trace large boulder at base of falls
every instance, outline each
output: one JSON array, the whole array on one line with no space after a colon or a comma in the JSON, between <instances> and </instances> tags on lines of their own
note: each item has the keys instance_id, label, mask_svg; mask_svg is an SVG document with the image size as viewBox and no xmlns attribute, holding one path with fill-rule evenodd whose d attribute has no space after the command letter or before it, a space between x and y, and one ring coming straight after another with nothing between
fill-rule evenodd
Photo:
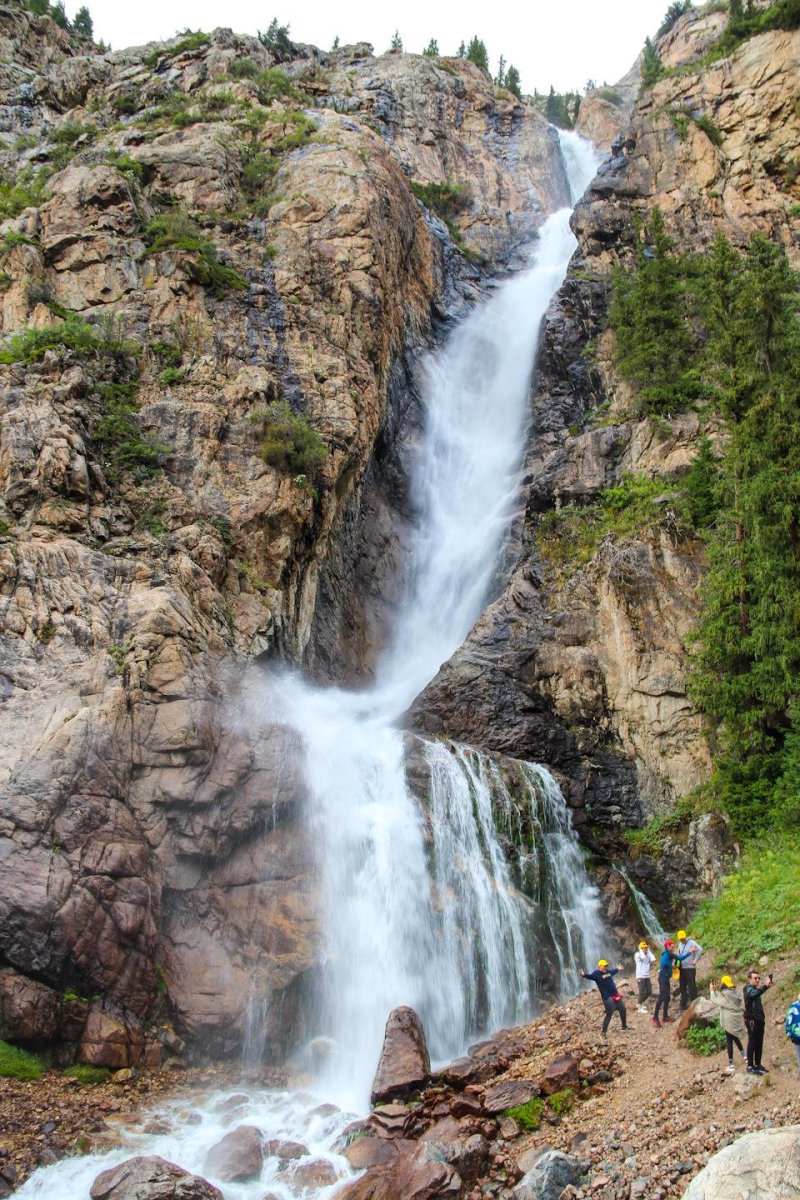
<instances>
[{"instance_id":1,"label":"large boulder at base of falls","mask_svg":"<svg viewBox=\"0 0 800 1200\"><path fill-rule=\"evenodd\" d=\"M371 1102L374 1104L402 1096L425 1083L430 1075L430 1060L423 1028L415 1011L406 1005L392 1010L387 1021L382 1049L371 1093Z\"/></svg>"},{"instance_id":2,"label":"large boulder at base of falls","mask_svg":"<svg viewBox=\"0 0 800 1200\"><path fill-rule=\"evenodd\" d=\"M222 1193L206 1180L187 1171L175 1164L156 1156L137 1156L101 1173L93 1182L90 1192L91 1200L224 1200Z\"/></svg>"},{"instance_id":3,"label":"large boulder at base of falls","mask_svg":"<svg viewBox=\"0 0 800 1200\"><path fill-rule=\"evenodd\" d=\"M461 1194L462 1182L457 1172L447 1163L428 1160L423 1147L422 1153L407 1150L389 1164L366 1170L360 1177L337 1194L337 1200L436 1200Z\"/></svg>"},{"instance_id":4,"label":"large boulder at base of falls","mask_svg":"<svg viewBox=\"0 0 800 1200\"><path fill-rule=\"evenodd\" d=\"M227 1134L209 1150L204 1163L204 1169L224 1182L241 1182L257 1178L261 1171L264 1157L264 1139L262 1133L257 1127L249 1125L241 1125Z\"/></svg>"},{"instance_id":5,"label":"large boulder at base of falls","mask_svg":"<svg viewBox=\"0 0 800 1200\"><path fill-rule=\"evenodd\" d=\"M705 1167L692 1181L684 1195L684 1200L800 1200L800 1125L769 1129L745 1135L713 1156Z\"/></svg>"},{"instance_id":6,"label":"large boulder at base of falls","mask_svg":"<svg viewBox=\"0 0 800 1200\"><path fill-rule=\"evenodd\" d=\"M685 1038L689 1028L694 1026L705 1028L716 1026L719 1022L719 1008L706 998L699 996L689 1005L681 1016L676 1029L677 1038Z\"/></svg>"},{"instance_id":7,"label":"large boulder at base of falls","mask_svg":"<svg viewBox=\"0 0 800 1200\"><path fill-rule=\"evenodd\" d=\"M576 1157L556 1151L544 1151L531 1170L526 1174L513 1190L514 1200L558 1200L567 1186L577 1184L585 1169L584 1165Z\"/></svg>"}]
</instances>

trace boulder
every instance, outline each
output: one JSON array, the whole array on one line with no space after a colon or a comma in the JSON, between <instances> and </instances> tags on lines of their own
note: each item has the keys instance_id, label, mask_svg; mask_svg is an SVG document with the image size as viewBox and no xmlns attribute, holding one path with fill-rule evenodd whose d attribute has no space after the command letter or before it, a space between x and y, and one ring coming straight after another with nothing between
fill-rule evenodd
<instances>
[{"instance_id":1,"label":"boulder","mask_svg":"<svg viewBox=\"0 0 800 1200\"><path fill-rule=\"evenodd\" d=\"M736 1075L733 1082L734 1099L736 1103L748 1102L751 1098L767 1086L766 1081L768 1077L743 1072Z\"/></svg>"},{"instance_id":2,"label":"boulder","mask_svg":"<svg viewBox=\"0 0 800 1200\"><path fill-rule=\"evenodd\" d=\"M551 1150L543 1152L534 1165L516 1186L513 1192L514 1200L559 1200L564 1189L570 1185L577 1184L585 1169L584 1165L576 1157Z\"/></svg>"},{"instance_id":3,"label":"boulder","mask_svg":"<svg viewBox=\"0 0 800 1200\"><path fill-rule=\"evenodd\" d=\"M276 1182L286 1183L292 1190L304 1192L309 1191L315 1192L319 1189L332 1186L339 1178L338 1172L328 1160L320 1158L314 1158L304 1162L294 1164L276 1176Z\"/></svg>"},{"instance_id":4,"label":"boulder","mask_svg":"<svg viewBox=\"0 0 800 1200\"><path fill-rule=\"evenodd\" d=\"M263 1153L265 1157L276 1157L283 1161L294 1160L305 1156L310 1152L302 1143L280 1139L270 1139L263 1144Z\"/></svg>"},{"instance_id":5,"label":"boulder","mask_svg":"<svg viewBox=\"0 0 800 1200\"><path fill-rule=\"evenodd\" d=\"M449 1164L435 1161L419 1161L417 1154L409 1150L398 1157L396 1161L385 1166L372 1168L337 1194L337 1200L438 1200L442 1197L454 1197L460 1195L462 1185L459 1175Z\"/></svg>"},{"instance_id":6,"label":"boulder","mask_svg":"<svg viewBox=\"0 0 800 1200\"><path fill-rule=\"evenodd\" d=\"M387 1104L374 1109L369 1118L369 1125L378 1137L402 1137L407 1131L412 1121L412 1113L402 1105L396 1104Z\"/></svg>"},{"instance_id":7,"label":"boulder","mask_svg":"<svg viewBox=\"0 0 800 1200\"><path fill-rule=\"evenodd\" d=\"M156 1156L137 1156L101 1173L93 1182L90 1192L91 1200L224 1200L222 1193L206 1180L187 1171L175 1164Z\"/></svg>"},{"instance_id":8,"label":"boulder","mask_svg":"<svg viewBox=\"0 0 800 1200\"><path fill-rule=\"evenodd\" d=\"M78 1061L94 1066L107 1067L115 1071L138 1064L144 1048L144 1037L137 1023L132 1020L126 1020L102 1007L101 1003L93 1003L84 1027L78 1051Z\"/></svg>"},{"instance_id":9,"label":"boulder","mask_svg":"<svg viewBox=\"0 0 800 1200\"><path fill-rule=\"evenodd\" d=\"M387 1021L382 1049L371 1093L371 1100L373 1104L403 1096L424 1084L430 1076L430 1060L423 1029L416 1013L408 1005L393 1009Z\"/></svg>"},{"instance_id":10,"label":"boulder","mask_svg":"<svg viewBox=\"0 0 800 1200\"><path fill-rule=\"evenodd\" d=\"M685 1038L689 1028L695 1026L703 1028L710 1028L716 1026L719 1022L719 1008L705 997L698 996L687 1008L682 1014L676 1027L676 1034L679 1039Z\"/></svg>"},{"instance_id":11,"label":"boulder","mask_svg":"<svg viewBox=\"0 0 800 1200\"><path fill-rule=\"evenodd\" d=\"M43 984L19 974L11 968L0 968L0 1039L34 1045L54 1038L59 1028L61 997L59 993Z\"/></svg>"},{"instance_id":12,"label":"boulder","mask_svg":"<svg viewBox=\"0 0 800 1200\"><path fill-rule=\"evenodd\" d=\"M684 1194L684 1200L800 1200L800 1125L772 1128L745 1135L713 1156L705 1167L692 1181Z\"/></svg>"},{"instance_id":13,"label":"boulder","mask_svg":"<svg viewBox=\"0 0 800 1200\"><path fill-rule=\"evenodd\" d=\"M343 1154L353 1168L357 1170L361 1170L389 1163L396 1157L397 1151L395 1143L387 1139L375 1136L359 1137L343 1150Z\"/></svg>"},{"instance_id":14,"label":"boulder","mask_svg":"<svg viewBox=\"0 0 800 1200\"><path fill-rule=\"evenodd\" d=\"M240 1182L256 1178L261 1172L264 1156L264 1144L262 1132L255 1126L241 1125L227 1134L209 1150L205 1160L204 1169L224 1182Z\"/></svg>"},{"instance_id":15,"label":"boulder","mask_svg":"<svg viewBox=\"0 0 800 1200\"><path fill-rule=\"evenodd\" d=\"M418 1162L446 1162L456 1170L463 1182L469 1184L484 1174L490 1151L489 1144L481 1134L473 1132L472 1122L468 1120L460 1122L451 1117L445 1117L434 1124L421 1137L416 1157Z\"/></svg>"},{"instance_id":16,"label":"boulder","mask_svg":"<svg viewBox=\"0 0 800 1200\"><path fill-rule=\"evenodd\" d=\"M542 1092L546 1095L551 1095L568 1087L574 1088L579 1086L580 1081L578 1063L572 1055L561 1055L552 1060L548 1066L541 1084Z\"/></svg>"},{"instance_id":17,"label":"boulder","mask_svg":"<svg viewBox=\"0 0 800 1200\"><path fill-rule=\"evenodd\" d=\"M487 1087L483 1095L483 1107L486 1114L493 1115L503 1112L510 1108L525 1104L532 1099L540 1095L540 1089L535 1082L528 1080L512 1080L498 1083Z\"/></svg>"}]
</instances>

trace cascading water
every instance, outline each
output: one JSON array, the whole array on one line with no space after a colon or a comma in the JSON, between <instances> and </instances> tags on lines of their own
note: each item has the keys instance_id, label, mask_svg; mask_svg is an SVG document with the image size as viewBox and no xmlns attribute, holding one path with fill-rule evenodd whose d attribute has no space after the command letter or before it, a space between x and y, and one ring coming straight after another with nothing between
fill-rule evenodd
<instances>
[{"instance_id":1,"label":"cascading water","mask_svg":"<svg viewBox=\"0 0 800 1200\"><path fill-rule=\"evenodd\" d=\"M366 1105L387 1014L397 1004L412 1004L423 1018L434 1059L459 1053L472 1036L529 1016L537 994L575 991L580 955L591 956L601 935L597 898L588 882L563 799L545 768L498 759L458 745L407 738L398 726L411 702L465 638L485 602L513 510L525 440L529 384L540 324L575 247L566 209L545 221L528 269L504 283L456 329L445 347L428 359L422 386L425 430L412 481L419 513L410 553L409 589L398 612L395 634L367 693L313 689L286 675L264 684L261 718L293 724L304 741L310 817L319 851L327 939L317 1029L331 1047L317 1092L356 1112ZM159 1153L198 1172L220 1122L210 1101L197 1124L179 1123L174 1137L132 1137L128 1146L101 1159L73 1160L35 1174L19 1195L80 1200L97 1171L131 1153ZM245 1118L273 1135L305 1140L310 1149L327 1155L337 1128L292 1097L265 1093L250 1098ZM592 148L574 134L560 134L574 199L581 194L597 167ZM270 1163L256 1183L226 1188L226 1196L257 1200L267 1182L275 1195L291 1195ZM417 797L407 775L408 742L424 785ZM258 1048L255 1024L249 1031L250 1052ZM345 1162L330 1158L340 1172Z\"/></svg>"}]
</instances>

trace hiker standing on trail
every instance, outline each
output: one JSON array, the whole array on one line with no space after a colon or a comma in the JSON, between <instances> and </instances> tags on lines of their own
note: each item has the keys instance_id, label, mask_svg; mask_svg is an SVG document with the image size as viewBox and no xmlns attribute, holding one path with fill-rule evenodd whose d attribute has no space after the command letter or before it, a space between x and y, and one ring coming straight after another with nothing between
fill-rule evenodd
<instances>
[{"instance_id":1,"label":"hiker standing on trail","mask_svg":"<svg viewBox=\"0 0 800 1200\"><path fill-rule=\"evenodd\" d=\"M680 964L679 986L680 994L680 1009L682 1013L688 1006L698 995L696 980L696 969L703 952L702 946L693 938L689 937L685 930L679 930L677 934L679 956L688 953L689 957Z\"/></svg>"},{"instance_id":2,"label":"hiker standing on trail","mask_svg":"<svg viewBox=\"0 0 800 1200\"><path fill-rule=\"evenodd\" d=\"M787 1013L785 1021L785 1028L787 1036L789 1037L797 1057L798 1067L800 1070L800 993L797 998L790 1007Z\"/></svg>"},{"instance_id":3,"label":"hiker standing on trail","mask_svg":"<svg viewBox=\"0 0 800 1200\"><path fill-rule=\"evenodd\" d=\"M654 1013L651 1022L655 1027L660 1028L659 1013L663 1009L663 1024L673 1023L674 1019L669 1017L668 1012L671 995L671 984L673 965L678 964L689 957L689 952L679 953L674 940L668 939L664 941L664 948L660 958L658 979L659 991Z\"/></svg>"},{"instance_id":4,"label":"hiker standing on trail","mask_svg":"<svg viewBox=\"0 0 800 1200\"><path fill-rule=\"evenodd\" d=\"M597 965L597 969L588 973L582 970L580 973L583 978L595 982L599 990L605 1011L605 1015L601 1031L601 1037L606 1038L609 1025L615 1012L619 1014L623 1031L627 1031L627 1014L624 1002L616 987L614 976L623 969L622 963L618 964L616 968L610 969L608 961L600 958Z\"/></svg>"},{"instance_id":5,"label":"hiker standing on trail","mask_svg":"<svg viewBox=\"0 0 800 1200\"><path fill-rule=\"evenodd\" d=\"M742 1040L745 1036L745 1025L742 1004L742 996L730 975L722 975L719 982L718 990L712 981L710 988L710 999L718 1007L720 1024L726 1036L726 1046L728 1058L727 1073L735 1073L733 1050L735 1044L744 1062L745 1056Z\"/></svg>"},{"instance_id":6,"label":"hiker standing on trail","mask_svg":"<svg viewBox=\"0 0 800 1200\"><path fill-rule=\"evenodd\" d=\"M636 968L636 977L638 989L639 1012L648 1013L647 1002L652 996L653 992L650 974L652 965L656 960L646 941L640 941L638 949L634 956Z\"/></svg>"},{"instance_id":7,"label":"hiker standing on trail","mask_svg":"<svg viewBox=\"0 0 800 1200\"><path fill-rule=\"evenodd\" d=\"M760 972L754 968L748 971L748 981L743 989L745 1025L748 1033L747 1052L748 1073L763 1075L769 1073L762 1063L762 1059L765 1023L765 1016L761 996L773 984L773 977L770 973L762 986Z\"/></svg>"}]
</instances>

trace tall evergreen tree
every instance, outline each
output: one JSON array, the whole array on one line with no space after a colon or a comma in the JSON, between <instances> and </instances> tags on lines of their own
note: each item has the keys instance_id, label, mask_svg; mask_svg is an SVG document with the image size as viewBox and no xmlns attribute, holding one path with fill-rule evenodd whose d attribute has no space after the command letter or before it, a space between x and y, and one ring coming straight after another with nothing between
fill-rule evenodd
<instances>
[{"instance_id":1,"label":"tall evergreen tree","mask_svg":"<svg viewBox=\"0 0 800 1200\"><path fill-rule=\"evenodd\" d=\"M478 37L474 36L467 47L466 58L472 62L488 74L489 72L489 61L487 49L485 43Z\"/></svg>"},{"instance_id":2,"label":"tall evergreen tree","mask_svg":"<svg viewBox=\"0 0 800 1200\"><path fill-rule=\"evenodd\" d=\"M642 89L646 89L658 81L664 73L663 63L658 52L648 36L645 41L641 70Z\"/></svg>"},{"instance_id":3,"label":"tall evergreen tree","mask_svg":"<svg viewBox=\"0 0 800 1200\"><path fill-rule=\"evenodd\" d=\"M403 42L398 30L396 30L393 35L390 44L390 51L402 52L403 48Z\"/></svg>"},{"instance_id":4,"label":"tall evergreen tree","mask_svg":"<svg viewBox=\"0 0 800 1200\"><path fill-rule=\"evenodd\" d=\"M91 40L93 37L93 22L89 10L85 5L78 9L73 22L73 27L75 32L86 38Z\"/></svg>"},{"instance_id":5,"label":"tall evergreen tree","mask_svg":"<svg viewBox=\"0 0 800 1200\"><path fill-rule=\"evenodd\" d=\"M466 44L464 40L462 40L459 46L457 53L457 57L462 59L466 59L467 55L467 49Z\"/></svg>"},{"instance_id":6,"label":"tall evergreen tree","mask_svg":"<svg viewBox=\"0 0 800 1200\"><path fill-rule=\"evenodd\" d=\"M522 98L521 89L521 82L519 72L515 66L509 65L505 78L505 87L520 100Z\"/></svg>"},{"instance_id":7,"label":"tall evergreen tree","mask_svg":"<svg viewBox=\"0 0 800 1200\"><path fill-rule=\"evenodd\" d=\"M498 65L498 70L494 82L499 87L505 86L506 61L503 55L501 54Z\"/></svg>"},{"instance_id":8,"label":"tall evergreen tree","mask_svg":"<svg viewBox=\"0 0 800 1200\"><path fill-rule=\"evenodd\" d=\"M423 51L424 56L432 58L439 56L439 49L437 40L435 38L431 38L428 44Z\"/></svg>"}]
</instances>

